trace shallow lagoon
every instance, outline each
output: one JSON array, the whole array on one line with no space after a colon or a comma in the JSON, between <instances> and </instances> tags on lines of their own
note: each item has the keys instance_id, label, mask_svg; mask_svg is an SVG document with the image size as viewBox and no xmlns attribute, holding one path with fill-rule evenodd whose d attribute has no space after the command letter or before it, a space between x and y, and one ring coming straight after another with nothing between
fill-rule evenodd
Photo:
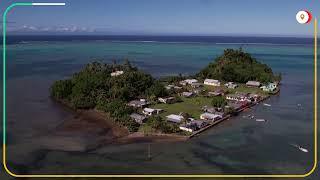
<instances>
[{"instance_id":1,"label":"shallow lagoon","mask_svg":"<svg viewBox=\"0 0 320 180\"><path fill-rule=\"evenodd\" d=\"M79 41L58 42L31 42L20 44L13 44L8 46L8 140L8 158L9 166L15 173L65 173L104 174L111 173L115 174L168 173L176 174L187 173L207 174L214 173L266 173L270 174L279 173L305 173L311 169L313 158L313 97L312 93L313 87L313 48L309 45L300 45L254 44L242 46L243 49L253 54L256 58L272 67L274 71L283 73L283 80L280 94L271 98L266 102L272 107L266 107L261 104L246 112L221 124L186 142L164 143L151 144L152 161L147 158L148 143L139 143L120 145L108 145L89 152L71 152L51 150L42 148L36 140L54 131L57 126L72 115L51 101L48 97L48 88L54 80L70 76L88 62L95 60L110 62L114 59L127 58L139 67L155 76L160 76L180 73L191 74L199 70L206 65L226 48L239 48L240 44L143 42ZM254 120L241 118L247 114L253 114L258 118L267 119L267 123L258 122ZM299 144L309 149L309 153L304 153L291 146L290 143Z\"/></svg>"}]
</instances>

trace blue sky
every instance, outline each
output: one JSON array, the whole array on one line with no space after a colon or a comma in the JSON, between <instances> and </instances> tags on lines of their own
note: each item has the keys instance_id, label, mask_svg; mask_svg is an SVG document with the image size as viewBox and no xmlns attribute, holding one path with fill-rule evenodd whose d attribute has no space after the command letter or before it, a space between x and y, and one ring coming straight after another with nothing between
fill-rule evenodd
<instances>
[{"instance_id":1,"label":"blue sky","mask_svg":"<svg viewBox=\"0 0 320 180\"><path fill-rule=\"evenodd\" d=\"M64 7L19 7L10 12L8 19L8 33L15 34L95 34L118 35L242 35L265 36L312 36L313 28L311 24L307 25L301 25L296 22L295 17L296 13L300 10L310 10L314 16L320 17L320 0L211 0L33 0L32 2L65 2L68 4ZM9 0L0 1L0 10L2 11L13 2L20 2ZM22 2L28 2L28 0L23 0Z\"/></svg>"}]
</instances>

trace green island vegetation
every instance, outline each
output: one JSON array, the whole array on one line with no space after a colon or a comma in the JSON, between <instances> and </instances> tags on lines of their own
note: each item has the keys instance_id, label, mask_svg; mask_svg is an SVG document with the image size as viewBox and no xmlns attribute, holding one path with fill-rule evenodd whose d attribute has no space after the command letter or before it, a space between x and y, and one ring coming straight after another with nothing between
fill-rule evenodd
<instances>
[{"instance_id":1,"label":"green island vegetation","mask_svg":"<svg viewBox=\"0 0 320 180\"><path fill-rule=\"evenodd\" d=\"M224 114L220 118L233 113L237 110L234 104L240 104L241 108L255 103L268 97L271 92L278 92L279 89L275 84L270 91L272 82L280 82L281 78L281 74L275 75L270 67L259 62L248 53L243 52L242 49L226 49L222 55L218 57L206 67L193 76L186 77L181 75L164 77L156 79L149 74L142 72L135 67L126 59L123 64L107 64L96 62L90 63L83 68L80 72L73 74L72 78L55 81L51 87L50 92L52 97L56 100L76 109L96 109L108 114L115 123L127 128L129 132L143 132L144 134L155 133L188 135L192 132L202 128L195 129L190 124L193 119L199 119L204 112L208 112L209 107L213 108L216 113ZM170 123L167 116L173 114L183 118L179 123ZM266 86L249 87L245 84L248 81L259 81ZM205 83L197 83L207 79L218 81L220 85L209 85ZM238 102L238 99L234 100L228 100L227 96L239 98L241 93L247 95L242 95L245 101ZM189 132L181 131L181 125L193 130ZM236 83L232 89L223 83ZM173 102L167 102L163 100L165 98L172 98ZM142 117L141 122L134 118L132 114L138 115L137 119ZM144 103L139 107L133 103ZM211 124L216 120L212 120L207 123ZM196 81L191 83L186 80L191 80ZM157 110L156 114L150 110ZM150 111L146 112L146 107Z\"/></svg>"},{"instance_id":2,"label":"green island vegetation","mask_svg":"<svg viewBox=\"0 0 320 180\"><path fill-rule=\"evenodd\" d=\"M264 83L276 81L281 81L281 74L275 75L272 70L268 65L260 63L248 53L246 53L241 49L225 49L223 55L218 57L206 67L197 74L196 77L202 79L210 78L224 81L229 82L229 81L233 82L244 83L251 80L258 81Z\"/></svg>"}]
</instances>

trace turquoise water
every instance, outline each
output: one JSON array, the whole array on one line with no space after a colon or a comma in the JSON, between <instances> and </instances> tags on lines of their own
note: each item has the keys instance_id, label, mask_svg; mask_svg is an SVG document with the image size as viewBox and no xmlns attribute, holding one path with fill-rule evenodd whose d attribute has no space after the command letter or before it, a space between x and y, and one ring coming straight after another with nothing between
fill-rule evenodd
<instances>
[{"instance_id":1,"label":"turquoise water","mask_svg":"<svg viewBox=\"0 0 320 180\"><path fill-rule=\"evenodd\" d=\"M140 68L156 77L181 73L186 74L192 74L204 67L217 56L221 54L225 48L240 48L239 44L141 42L80 41L79 41L69 42L31 42L20 44L13 44L8 46L8 142L10 151L8 161L12 168L17 172L36 173L74 173L91 174L98 173L102 174L115 173L125 174L156 173L185 174L241 173L270 174L283 173L305 173L309 171L313 164L313 47L309 45L246 45L241 47L262 62L271 66L275 72L280 72L284 75L280 94L266 101L271 107L260 105L211 129L197 137L186 142L151 144L152 161L147 159L147 153L148 143L141 143L122 145L108 145L91 152L70 152L46 150L33 144L31 149L29 142L53 130L60 123L71 115L52 102L48 97L48 88L54 80L67 77L81 68L86 63L97 60L105 62L127 58ZM258 118L267 119L268 123L260 123L253 120L242 118L247 114L253 114ZM291 143L300 145L308 149L310 153L304 153L291 146ZM26 149L21 153L21 149Z\"/></svg>"}]
</instances>

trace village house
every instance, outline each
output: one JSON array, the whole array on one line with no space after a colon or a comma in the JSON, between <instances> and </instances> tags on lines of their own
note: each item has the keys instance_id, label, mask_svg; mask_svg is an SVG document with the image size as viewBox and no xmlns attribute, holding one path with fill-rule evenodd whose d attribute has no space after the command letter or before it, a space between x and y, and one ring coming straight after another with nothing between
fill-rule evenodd
<instances>
[{"instance_id":1,"label":"village house","mask_svg":"<svg viewBox=\"0 0 320 180\"><path fill-rule=\"evenodd\" d=\"M146 99L142 99L138 100L134 100L130 101L127 105L132 107L139 108L145 107L145 106L149 104Z\"/></svg>"},{"instance_id":2,"label":"village house","mask_svg":"<svg viewBox=\"0 0 320 180\"><path fill-rule=\"evenodd\" d=\"M188 84L190 85L194 83L197 83L199 81L196 79L185 79L184 81Z\"/></svg>"},{"instance_id":3,"label":"village house","mask_svg":"<svg viewBox=\"0 0 320 180\"><path fill-rule=\"evenodd\" d=\"M146 118L145 116L135 113L133 113L129 116L138 123L141 124L145 122Z\"/></svg>"},{"instance_id":4,"label":"village house","mask_svg":"<svg viewBox=\"0 0 320 180\"><path fill-rule=\"evenodd\" d=\"M167 121L175 123L180 123L184 118L184 117L180 115L171 114L167 116L166 115Z\"/></svg>"},{"instance_id":5,"label":"village house","mask_svg":"<svg viewBox=\"0 0 320 180\"><path fill-rule=\"evenodd\" d=\"M233 82L229 82L225 84L226 87L230 89L234 89L238 87L238 85Z\"/></svg>"},{"instance_id":6,"label":"village house","mask_svg":"<svg viewBox=\"0 0 320 180\"><path fill-rule=\"evenodd\" d=\"M113 76L111 77L118 76L124 73L124 71L117 71L113 72L109 75Z\"/></svg>"},{"instance_id":7,"label":"village house","mask_svg":"<svg viewBox=\"0 0 320 180\"><path fill-rule=\"evenodd\" d=\"M204 112L213 113L217 112L216 111L216 109L214 107L210 106L203 106L202 109Z\"/></svg>"},{"instance_id":8,"label":"village house","mask_svg":"<svg viewBox=\"0 0 320 180\"><path fill-rule=\"evenodd\" d=\"M186 124L179 126L179 130L180 129L184 131L191 132L191 133L207 126L208 124L207 122L200 120L194 120Z\"/></svg>"},{"instance_id":9,"label":"village house","mask_svg":"<svg viewBox=\"0 0 320 180\"><path fill-rule=\"evenodd\" d=\"M196 125L197 128L201 129L207 126L209 124L205 121L201 120L193 120L191 123Z\"/></svg>"},{"instance_id":10,"label":"village house","mask_svg":"<svg viewBox=\"0 0 320 180\"><path fill-rule=\"evenodd\" d=\"M204 85L200 83L191 83L191 87L194 88L198 88Z\"/></svg>"},{"instance_id":11,"label":"village house","mask_svg":"<svg viewBox=\"0 0 320 180\"><path fill-rule=\"evenodd\" d=\"M260 87L261 85L261 83L257 81L248 81L246 84L246 86L251 87Z\"/></svg>"},{"instance_id":12,"label":"village house","mask_svg":"<svg viewBox=\"0 0 320 180\"><path fill-rule=\"evenodd\" d=\"M191 133L197 130L198 130L196 126L193 124L183 124L185 125L181 125L180 124L179 129L184 131L191 132Z\"/></svg>"},{"instance_id":13,"label":"village house","mask_svg":"<svg viewBox=\"0 0 320 180\"><path fill-rule=\"evenodd\" d=\"M223 117L221 115L209 113L204 113L200 115L200 119L205 120L215 121L220 119Z\"/></svg>"},{"instance_id":14,"label":"village house","mask_svg":"<svg viewBox=\"0 0 320 180\"><path fill-rule=\"evenodd\" d=\"M144 108L142 112L144 115L151 116L155 114L158 114L163 111L162 109L158 109L148 108Z\"/></svg>"},{"instance_id":15,"label":"village house","mask_svg":"<svg viewBox=\"0 0 320 180\"><path fill-rule=\"evenodd\" d=\"M189 84L190 85L193 83L198 83L198 80L196 79L187 79L180 81L179 84L185 86Z\"/></svg>"},{"instance_id":16,"label":"village house","mask_svg":"<svg viewBox=\"0 0 320 180\"><path fill-rule=\"evenodd\" d=\"M182 96L187 97L187 98L190 97L194 96L194 93L192 92L182 92Z\"/></svg>"},{"instance_id":17,"label":"village house","mask_svg":"<svg viewBox=\"0 0 320 180\"><path fill-rule=\"evenodd\" d=\"M212 92L208 92L208 96L223 96L225 93L226 92L222 89L216 89L216 90Z\"/></svg>"},{"instance_id":18,"label":"village house","mask_svg":"<svg viewBox=\"0 0 320 180\"><path fill-rule=\"evenodd\" d=\"M162 103L169 104L174 103L175 102L175 98L173 97L161 97L157 99L159 100L158 101Z\"/></svg>"},{"instance_id":19,"label":"village house","mask_svg":"<svg viewBox=\"0 0 320 180\"><path fill-rule=\"evenodd\" d=\"M219 80L211 79L205 79L204 82L205 85L216 86L220 86L220 84L221 84Z\"/></svg>"},{"instance_id":20,"label":"village house","mask_svg":"<svg viewBox=\"0 0 320 180\"><path fill-rule=\"evenodd\" d=\"M203 111L208 113L220 115L222 117L226 116L225 115L225 114L221 108L220 109L218 108L213 107L209 106L203 106L202 109Z\"/></svg>"},{"instance_id":21,"label":"village house","mask_svg":"<svg viewBox=\"0 0 320 180\"><path fill-rule=\"evenodd\" d=\"M180 85L185 86L187 85L187 82L183 80L179 82Z\"/></svg>"},{"instance_id":22,"label":"village house","mask_svg":"<svg viewBox=\"0 0 320 180\"><path fill-rule=\"evenodd\" d=\"M249 93L243 93L237 92L234 94L230 94L226 95L226 99L228 100L242 102L248 101L250 102L251 100L249 96Z\"/></svg>"},{"instance_id":23,"label":"village house","mask_svg":"<svg viewBox=\"0 0 320 180\"><path fill-rule=\"evenodd\" d=\"M267 92L272 92L276 90L277 88L277 83L270 83L266 86L259 87L264 91Z\"/></svg>"},{"instance_id":24,"label":"village house","mask_svg":"<svg viewBox=\"0 0 320 180\"><path fill-rule=\"evenodd\" d=\"M174 89L177 90L181 90L183 88L179 86L174 86Z\"/></svg>"}]
</instances>

